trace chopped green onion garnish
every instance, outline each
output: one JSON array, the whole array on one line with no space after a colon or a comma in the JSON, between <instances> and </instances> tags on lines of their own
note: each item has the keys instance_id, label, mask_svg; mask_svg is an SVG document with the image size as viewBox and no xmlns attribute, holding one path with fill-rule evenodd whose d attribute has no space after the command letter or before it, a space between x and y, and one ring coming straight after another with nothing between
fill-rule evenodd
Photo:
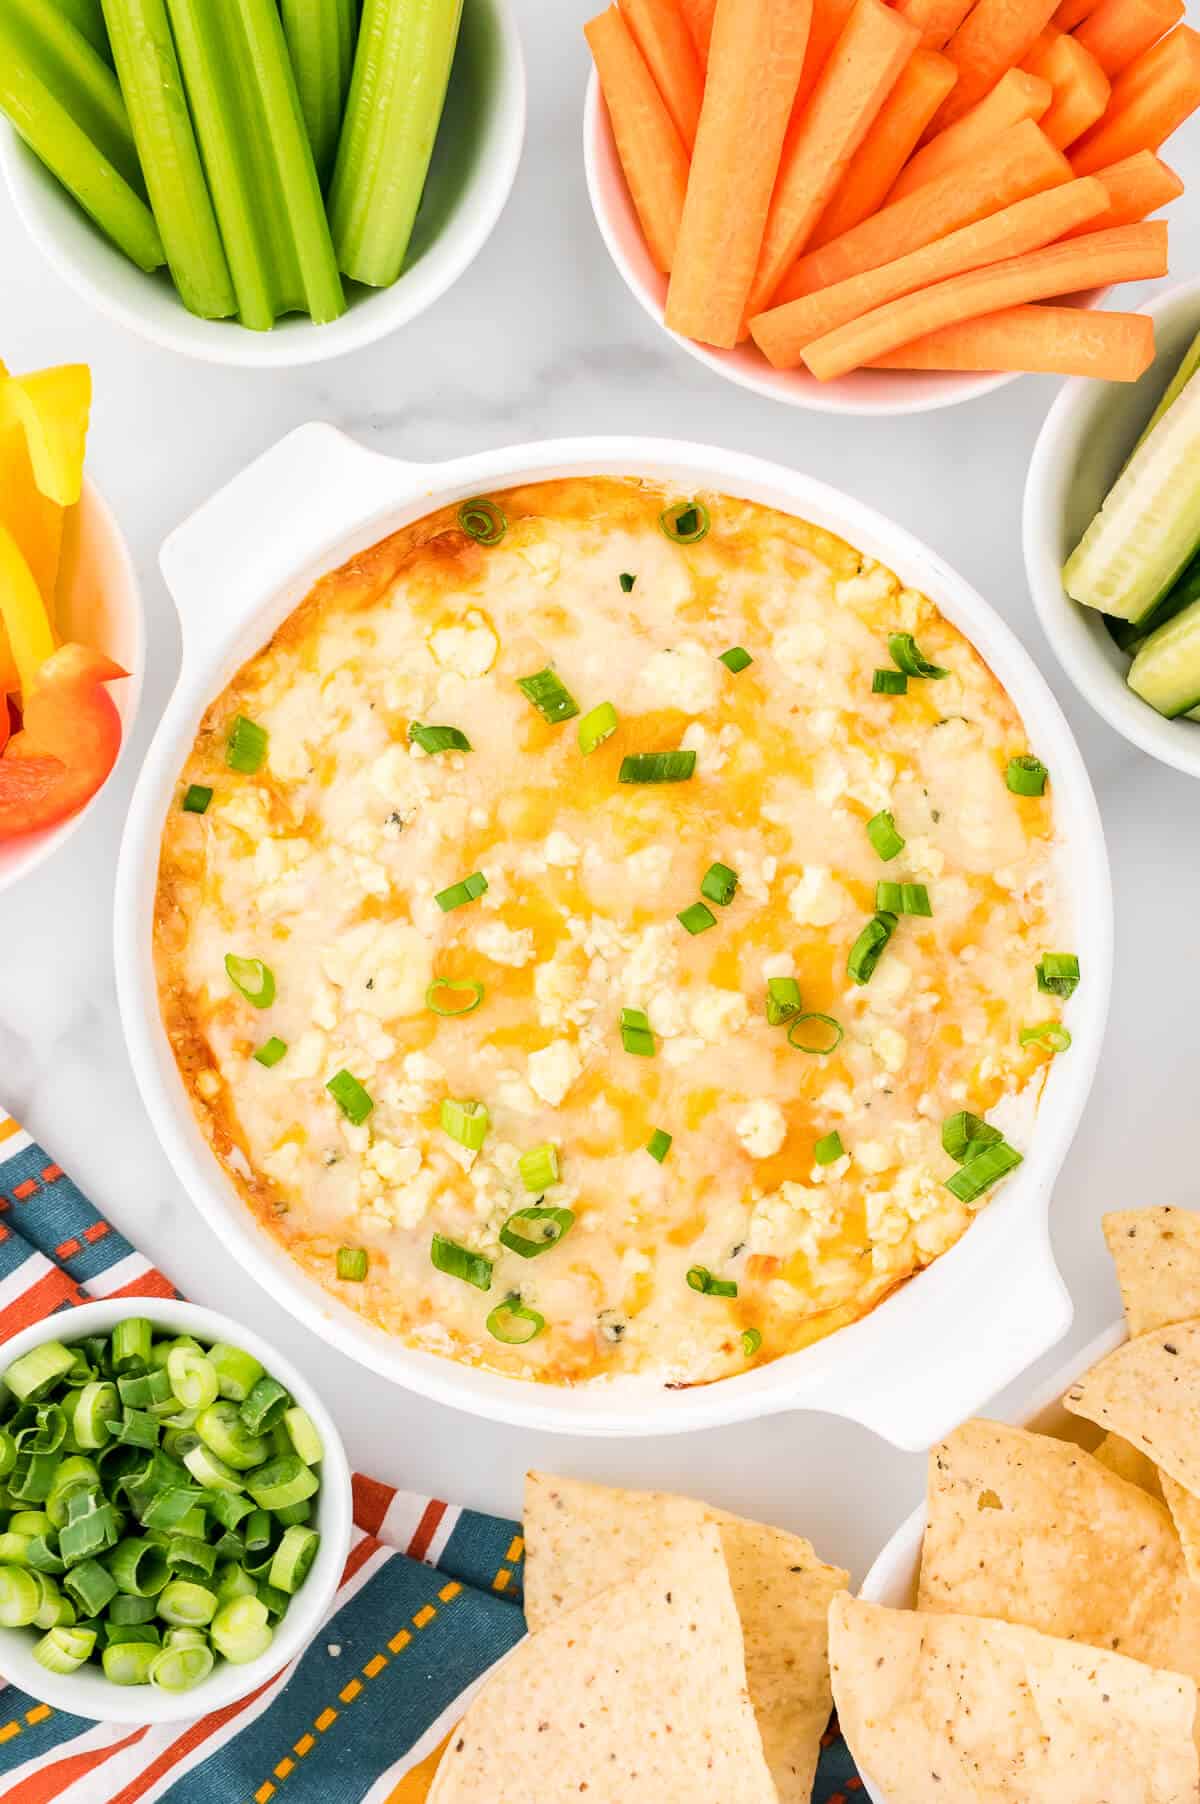
<instances>
[{"instance_id":1,"label":"chopped green onion garnish","mask_svg":"<svg viewBox=\"0 0 1200 1804\"><path fill-rule=\"evenodd\" d=\"M906 842L896 829L893 813L883 809L866 822L866 830L871 843L878 856L885 861L889 861L895 857L904 849Z\"/></svg>"},{"instance_id":2,"label":"chopped green onion garnish","mask_svg":"<svg viewBox=\"0 0 1200 1804\"><path fill-rule=\"evenodd\" d=\"M614 733L618 724L618 715L612 702L604 702L591 710L580 720L578 728L578 740L583 755L588 756Z\"/></svg>"},{"instance_id":3,"label":"chopped green onion garnish","mask_svg":"<svg viewBox=\"0 0 1200 1804\"><path fill-rule=\"evenodd\" d=\"M912 634L900 632L888 636L888 649L898 669L911 677L925 679L942 679L950 674L947 669L934 665L922 655Z\"/></svg>"},{"instance_id":4,"label":"chopped green onion garnish","mask_svg":"<svg viewBox=\"0 0 1200 1804\"><path fill-rule=\"evenodd\" d=\"M265 1375L256 1381L248 1395L239 1406L239 1412L242 1420L252 1433L264 1433L274 1428L292 1402L291 1396L281 1384L269 1376Z\"/></svg>"},{"instance_id":5,"label":"chopped green onion garnish","mask_svg":"<svg viewBox=\"0 0 1200 1804\"><path fill-rule=\"evenodd\" d=\"M210 804L214 793L212 788L200 785L193 784L188 787L183 797L182 806L183 811L203 815Z\"/></svg>"},{"instance_id":6,"label":"chopped green onion garnish","mask_svg":"<svg viewBox=\"0 0 1200 1804\"><path fill-rule=\"evenodd\" d=\"M762 1347L762 1336L760 1331L754 1328L743 1330L741 1337L742 1350L745 1358L752 1358Z\"/></svg>"},{"instance_id":7,"label":"chopped green onion garnish","mask_svg":"<svg viewBox=\"0 0 1200 1804\"><path fill-rule=\"evenodd\" d=\"M793 977L771 977L767 984L766 1015L769 1026L780 1025L797 1014L801 1007L801 993L798 981Z\"/></svg>"},{"instance_id":8,"label":"chopped green onion garnish","mask_svg":"<svg viewBox=\"0 0 1200 1804\"><path fill-rule=\"evenodd\" d=\"M476 1101L460 1101L450 1098L443 1098L440 1110L440 1125L450 1138L467 1149L476 1152L481 1149L490 1126L490 1115L486 1105Z\"/></svg>"},{"instance_id":9,"label":"chopped green onion garnish","mask_svg":"<svg viewBox=\"0 0 1200 1804\"><path fill-rule=\"evenodd\" d=\"M673 1136L661 1129L654 1129L645 1149L659 1164L663 1163L672 1144Z\"/></svg>"},{"instance_id":10,"label":"chopped green onion garnish","mask_svg":"<svg viewBox=\"0 0 1200 1804\"><path fill-rule=\"evenodd\" d=\"M619 772L619 782L632 784L653 784L686 781L694 775L697 754L694 750L682 748L666 752L630 754L623 758Z\"/></svg>"},{"instance_id":11,"label":"chopped green onion garnish","mask_svg":"<svg viewBox=\"0 0 1200 1804\"><path fill-rule=\"evenodd\" d=\"M501 1229L499 1239L504 1247L526 1259L536 1257L558 1243L574 1225L575 1217L572 1211L564 1208L539 1205L531 1205L517 1211L506 1220Z\"/></svg>"},{"instance_id":12,"label":"chopped green onion garnish","mask_svg":"<svg viewBox=\"0 0 1200 1804\"><path fill-rule=\"evenodd\" d=\"M224 962L226 973L234 986L252 1006L261 1009L268 1007L273 1003L277 991L273 971L260 959L243 958L232 954L226 954Z\"/></svg>"},{"instance_id":13,"label":"chopped green onion garnish","mask_svg":"<svg viewBox=\"0 0 1200 1804\"><path fill-rule=\"evenodd\" d=\"M545 1319L540 1313L527 1307L516 1297L511 1297L491 1310L486 1319L485 1326L493 1337L505 1344L520 1345L526 1344L541 1334L545 1327Z\"/></svg>"},{"instance_id":14,"label":"chopped green onion garnish","mask_svg":"<svg viewBox=\"0 0 1200 1804\"><path fill-rule=\"evenodd\" d=\"M815 1163L824 1166L837 1161L845 1155L845 1149L839 1132L834 1130L817 1140L814 1146L813 1155Z\"/></svg>"},{"instance_id":15,"label":"chopped green onion garnish","mask_svg":"<svg viewBox=\"0 0 1200 1804\"><path fill-rule=\"evenodd\" d=\"M486 546L492 546L499 543L505 535L508 523L505 514L497 504L484 497L475 497L462 503L458 508L457 517L460 527L469 537Z\"/></svg>"},{"instance_id":16,"label":"chopped green onion garnish","mask_svg":"<svg viewBox=\"0 0 1200 1804\"><path fill-rule=\"evenodd\" d=\"M1068 998L1075 992L1080 981L1080 965L1076 954L1046 953L1036 967L1038 988L1041 992Z\"/></svg>"},{"instance_id":17,"label":"chopped green onion garnish","mask_svg":"<svg viewBox=\"0 0 1200 1804\"><path fill-rule=\"evenodd\" d=\"M873 673L872 684L872 694L903 695L907 693L908 678L902 671L878 667Z\"/></svg>"},{"instance_id":18,"label":"chopped green onion garnish","mask_svg":"<svg viewBox=\"0 0 1200 1804\"><path fill-rule=\"evenodd\" d=\"M835 1050L844 1037L844 1030L834 1017L818 1012L808 1012L795 1017L788 1028L787 1039L790 1046L805 1053L816 1056L827 1056ZM800 1034L800 1030L809 1022L818 1024L828 1031L823 1034L816 1032ZM828 1044L818 1043L813 1041L827 1040Z\"/></svg>"},{"instance_id":19,"label":"chopped green onion garnish","mask_svg":"<svg viewBox=\"0 0 1200 1804\"><path fill-rule=\"evenodd\" d=\"M987 1146L966 1161L944 1184L961 1202L968 1204L978 1199L997 1181L1022 1163L1022 1156L1005 1141L1001 1139L995 1143Z\"/></svg>"},{"instance_id":20,"label":"chopped green onion garnish","mask_svg":"<svg viewBox=\"0 0 1200 1804\"><path fill-rule=\"evenodd\" d=\"M722 1297L736 1297L738 1293L737 1281L718 1279L706 1267L694 1266L687 1271L686 1282L691 1289L706 1295Z\"/></svg>"},{"instance_id":21,"label":"chopped green onion garnish","mask_svg":"<svg viewBox=\"0 0 1200 1804\"><path fill-rule=\"evenodd\" d=\"M903 887L900 882L878 881L876 885L875 902L876 909L898 914L902 912L903 898Z\"/></svg>"},{"instance_id":22,"label":"chopped green onion garnish","mask_svg":"<svg viewBox=\"0 0 1200 1804\"><path fill-rule=\"evenodd\" d=\"M691 936L698 935L717 925L716 917L704 902L698 901L678 913L677 918Z\"/></svg>"},{"instance_id":23,"label":"chopped green onion garnish","mask_svg":"<svg viewBox=\"0 0 1200 1804\"><path fill-rule=\"evenodd\" d=\"M307 1411L297 1405L291 1405L284 1412L283 1423L294 1450L307 1466L319 1465L324 1457L324 1448L319 1432Z\"/></svg>"},{"instance_id":24,"label":"chopped green onion garnish","mask_svg":"<svg viewBox=\"0 0 1200 1804\"><path fill-rule=\"evenodd\" d=\"M548 667L530 676L518 679L518 687L549 724L561 724L579 714L578 704L552 669Z\"/></svg>"},{"instance_id":25,"label":"chopped green onion garnish","mask_svg":"<svg viewBox=\"0 0 1200 1804\"><path fill-rule=\"evenodd\" d=\"M238 1596L223 1606L212 1621L210 1632L215 1649L232 1664L244 1664L259 1658L267 1650L273 1638L267 1607L257 1596Z\"/></svg>"},{"instance_id":26,"label":"chopped green onion garnish","mask_svg":"<svg viewBox=\"0 0 1200 1804\"><path fill-rule=\"evenodd\" d=\"M317 1531L302 1525L291 1525L285 1531L274 1553L270 1568L270 1586L292 1595L300 1588L308 1574L319 1547L320 1537Z\"/></svg>"},{"instance_id":27,"label":"chopped green onion garnish","mask_svg":"<svg viewBox=\"0 0 1200 1804\"><path fill-rule=\"evenodd\" d=\"M95 1647L97 1635L95 1630L83 1627L59 1626L50 1629L33 1649L33 1658L48 1671L61 1675L72 1673L84 1665Z\"/></svg>"},{"instance_id":28,"label":"chopped green onion garnish","mask_svg":"<svg viewBox=\"0 0 1200 1804\"><path fill-rule=\"evenodd\" d=\"M1001 1132L981 1117L968 1111L958 1111L943 1122L941 1133L943 1147L949 1156L961 1163L974 1157L977 1152L989 1145L999 1143L1003 1138Z\"/></svg>"},{"instance_id":29,"label":"chopped green onion garnish","mask_svg":"<svg viewBox=\"0 0 1200 1804\"><path fill-rule=\"evenodd\" d=\"M369 1259L367 1251L363 1248L343 1246L336 1251L336 1272L338 1279L343 1281L360 1282L365 1280L368 1271Z\"/></svg>"},{"instance_id":30,"label":"chopped green onion garnish","mask_svg":"<svg viewBox=\"0 0 1200 1804\"><path fill-rule=\"evenodd\" d=\"M727 906L732 902L738 886L738 875L731 868L719 862L714 862L707 870L701 882L701 894L709 900L714 901L722 906Z\"/></svg>"},{"instance_id":31,"label":"chopped green onion garnish","mask_svg":"<svg viewBox=\"0 0 1200 1804\"><path fill-rule=\"evenodd\" d=\"M659 517L660 528L669 539L678 544L693 544L704 538L710 529L711 521L707 508L699 501L683 501L668 507Z\"/></svg>"},{"instance_id":32,"label":"chopped green onion garnish","mask_svg":"<svg viewBox=\"0 0 1200 1804\"><path fill-rule=\"evenodd\" d=\"M626 572L622 572L619 577L619 582L622 592L627 594L631 592L635 585L636 579L636 575Z\"/></svg>"},{"instance_id":33,"label":"chopped green onion garnish","mask_svg":"<svg viewBox=\"0 0 1200 1804\"><path fill-rule=\"evenodd\" d=\"M887 881L878 881L876 887L876 910L894 914L933 915L926 886L919 884L912 884Z\"/></svg>"},{"instance_id":34,"label":"chopped green onion garnish","mask_svg":"<svg viewBox=\"0 0 1200 1804\"><path fill-rule=\"evenodd\" d=\"M640 1010L629 1008L622 1008L620 1018L620 1027L623 1045L626 1051L635 1055L648 1057L655 1055L655 1044L646 1014Z\"/></svg>"},{"instance_id":35,"label":"chopped green onion garnish","mask_svg":"<svg viewBox=\"0 0 1200 1804\"><path fill-rule=\"evenodd\" d=\"M268 745L267 730L239 713L233 720L228 734L226 748L226 762L229 767L244 774L255 774L260 768L265 758Z\"/></svg>"},{"instance_id":36,"label":"chopped green onion garnish","mask_svg":"<svg viewBox=\"0 0 1200 1804\"><path fill-rule=\"evenodd\" d=\"M410 742L417 744L429 755L436 755L449 750L471 751L471 743L465 733L456 727L445 725L423 725L413 720L409 726L408 735Z\"/></svg>"},{"instance_id":37,"label":"chopped green onion garnish","mask_svg":"<svg viewBox=\"0 0 1200 1804\"><path fill-rule=\"evenodd\" d=\"M129 1317L115 1325L111 1339L111 1354L113 1370L119 1375L128 1371L143 1369L150 1361L153 1331L151 1323L146 1318Z\"/></svg>"},{"instance_id":38,"label":"chopped green onion garnish","mask_svg":"<svg viewBox=\"0 0 1200 1804\"><path fill-rule=\"evenodd\" d=\"M271 1068L278 1064L286 1054L288 1047L286 1042L277 1036L272 1036L260 1047L256 1051L253 1056L256 1062L267 1068Z\"/></svg>"},{"instance_id":39,"label":"chopped green onion garnish","mask_svg":"<svg viewBox=\"0 0 1200 1804\"><path fill-rule=\"evenodd\" d=\"M888 910L876 913L864 926L851 949L847 963L848 974L855 983L864 984L869 981L883 952L897 925L896 915Z\"/></svg>"},{"instance_id":40,"label":"chopped green onion garnish","mask_svg":"<svg viewBox=\"0 0 1200 1804\"><path fill-rule=\"evenodd\" d=\"M13 1361L3 1373L4 1384L20 1403L35 1403L51 1391L55 1386L74 1366L74 1356L60 1341L46 1341Z\"/></svg>"},{"instance_id":41,"label":"chopped green onion garnish","mask_svg":"<svg viewBox=\"0 0 1200 1804\"><path fill-rule=\"evenodd\" d=\"M360 1082L348 1071L342 1068L326 1083L326 1089L332 1096L342 1112L353 1125L361 1125L374 1109L374 1101Z\"/></svg>"},{"instance_id":42,"label":"chopped green onion garnish","mask_svg":"<svg viewBox=\"0 0 1200 1804\"><path fill-rule=\"evenodd\" d=\"M492 1262L442 1235L433 1234L431 1246L431 1261L436 1269L485 1291L490 1288L493 1268Z\"/></svg>"},{"instance_id":43,"label":"chopped green onion garnish","mask_svg":"<svg viewBox=\"0 0 1200 1804\"><path fill-rule=\"evenodd\" d=\"M1048 774L1047 767L1036 757L1027 754L1013 757L1009 760L1006 772L1006 785L1012 793L1026 797L1038 797L1044 795Z\"/></svg>"},{"instance_id":44,"label":"chopped green onion garnish","mask_svg":"<svg viewBox=\"0 0 1200 1804\"><path fill-rule=\"evenodd\" d=\"M487 891L488 883L482 872L475 872L466 878L435 894L434 900L443 912L449 912L465 904L478 899Z\"/></svg>"},{"instance_id":45,"label":"chopped green onion garnish","mask_svg":"<svg viewBox=\"0 0 1200 1804\"><path fill-rule=\"evenodd\" d=\"M742 646L735 646L720 655L719 660L734 674L740 673L754 661L751 655Z\"/></svg>"},{"instance_id":46,"label":"chopped green onion garnish","mask_svg":"<svg viewBox=\"0 0 1200 1804\"><path fill-rule=\"evenodd\" d=\"M238 1403L245 1401L256 1383L263 1375L263 1367L253 1356L241 1348L225 1342L216 1342L209 1349L208 1356L217 1373L220 1396Z\"/></svg>"},{"instance_id":47,"label":"chopped green onion garnish","mask_svg":"<svg viewBox=\"0 0 1200 1804\"><path fill-rule=\"evenodd\" d=\"M521 1154L518 1161L518 1168L525 1190L539 1194L559 1181L558 1153L555 1145L544 1143Z\"/></svg>"},{"instance_id":48,"label":"chopped green onion garnish","mask_svg":"<svg viewBox=\"0 0 1200 1804\"><path fill-rule=\"evenodd\" d=\"M1055 1054L1069 1049L1073 1038L1062 1022L1048 1021L1037 1026L1021 1029L1019 1033L1019 1043L1023 1045L1044 1041Z\"/></svg>"},{"instance_id":49,"label":"chopped green onion garnish","mask_svg":"<svg viewBox=\"0 0 1200 1804\"><path fill-rule=\"evenodd\" d=\"M485 994L484 985L478 981L466 979L453 979L440 977L434 979L427 988L425 996L426 1006L434 1013L442 1017L453 1018L471 1013L480 1006ZM440 997L443 990L460 996L464 999L459 1006L451 1006Z\"/></svg>"}]
</instances>

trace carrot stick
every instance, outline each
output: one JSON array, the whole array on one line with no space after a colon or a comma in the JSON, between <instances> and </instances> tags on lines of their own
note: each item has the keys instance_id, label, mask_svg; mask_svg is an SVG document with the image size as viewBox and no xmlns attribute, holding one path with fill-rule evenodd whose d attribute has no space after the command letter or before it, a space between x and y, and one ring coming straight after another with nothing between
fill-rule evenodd
<instances>
[{"instance_id":1,"label":"carrot stick","mask_svg":"<svg viewBox=\"0 0 1200 1804\"><path fill-rule=\"evenodd\" d=\"M1105 212L1109 193L1096 178L1080 178L1010 206L888 264L757 316L751 323L752 335L770 362L777 368L791 368L801 363L807 345L887 303L963 273L1041 248Z\"/></svg>"},{"instance_id":2,"label":"carrot stick","mask_svg":"<svg viewBox=\"0 0 1200 1804\"><path fill-rule=\"evenodd\" d=\"M618 154L652 261L663 274L671 269L681 219L688 176L688 158L684 146L641 54L615 4L584 26L609 114Z\"/></svg>"},{"instance_id":3,"label":"carrot stick","mask_svg":"<svg viewBox=\"0 0 1200 1804\"><path fill-rule=\"evenodd\" d=\"M720 0L715 19L697 138L666 309L666 323L673 330L711 344L733 346L739 338L807 43L809 0Z\"/></svg>"},{"instance_id":4,"label":"carrot stick","mask_svg":"<svg viewBox=\"0 0 1200 1804\"><path fill-rule=\"evenodd\" d=\"M1184 184L1176 174L1151 151L1146 150L1095 172L1097 179L1101 180L1109 194L1109 207L1092 225L1081 227L1080 231L1099 230L1138 222L1184 193Z\"/></svg>"},{"instance_id":5,"label":"carrot stick","mask_svg":"<svg viewBox=\"0 0 1200 1804\"><path fill-rule=\"evenodd\" d=\"M962 165L977 156L982 147L993 142L1002 132L1026 119L1039 121L1052 104L1053 90L1049 82L1034 74L1015 69L1008 71L993 90L959 120L930 140L913 156L888 194L889 205L956 165Z\"/></svg>"},{"instance_id":6,"label":"carrot stick","mask_svg":"<svg viewBox=\"0 0 1200 1804\"><path fill-rule=\"evenodd\" d=\"M831 380L945 326L1020 304L1120 282L1162 276L1167 270L1167 228L1164 222L1152 222L1089 234L959 275L930 288L895 300L809 344L803 359L819 380Z\"/></svg>"},{"instance_id":7,"label":"carrot stick","mask_svg":"<svg viewBox=\"0 0 1200 1804\"><path fill-rule=\"evenodd\" d=\"M702 67L706 64L712 31L716 0L680 0L680 8Z\"/></svg>"},{"instance_id":8,"label":"carrot stick","mask_svg":"<svg viewBox=\"0 0 1200 1804\"><path fill-rule=\"evenodd\" d=\"M1027 60L1027 70L1052 84L1053 100L1040 121L1042 131L1061 149L1074 142L1104 115L1111 91L1108 77L1093 56L1076 37L1059 34L1045 50Z\"/></svg>"},{"instance_id":9,"label":"carrot stick","mask_svg":"<svg viewBox=\"0 0 1200 1804\"><path fill-rule=\"evenodd\" d=\"M796 120L805 107L854 9L855 0L813 0L812 18L804 65L794 104L793 116Z\"/></svg>"},{"instance_id":10,"label":"carrot stick","mask_svg":"<svg viewBox=\"0 0 1200 1804\"><path fill-rule=\"evenodd\" d=\"M673 0L620 0L620 11L649 69L689 155L694 145L703 87L703 73L689 31Z\"/></svg>"},{"instance_id":11,"label":"carrot stick","mask_svg":"<svg viewBox=\"0 0 1200 1804\"><path fill-rule=\"evenodd\" d=\"M794 266L778 293L777 301L794 299L891 261L1017 201L1071 180L1071 166L1032 122L1028 121L1012 128L983 152L975 164L955 169L880 212L831 243L806 255Z\"/></svg>"},{"instance_id":12,"label":"carrot stick","mask_svg":"<svg viewBox=\"0 0 1200 1804\"><path fill-rule=\"evenodd\" d=\"M1071 32L1096 9L1102 0L1062 0L1050 21L1056 28L1065 33Z\"/></svg>"},{"instance_id":13,"label":"carrot stick","mask_svg":"<svg viewBox=\"0 0 1200 1804\"><path fill-rule=\"evenodd\" d=\"M1007 70L1021 63L1055 12L1056 0L980 0L943 49L959 70L959 80L937 114L927 135L932 136L961 117L996 85Z\"/></svg>"},{"instance_id":14,"label":"carrot stick","mask_svg":"<svg viewBox=\"0 0 1200 1804\"><path fill-rule=\"evenodd\" d=\"M815 248L843 234L879 209L933 114L958 77L953 65L935 51L917 48L860 145L810 239L810 245Z\"/></svg>"},{"instance_id":15,"label":"carrot stick","mask_svg":"<svg viewBox=\"0 0 1200 1804\"><path fill-rule=\"evenodd\" d=\"M1020 305L943 328L872 360L871 368L954 371L1017 371L1086 376L1109 381L1135 382L1153 362L1155 347L1153 322L1147 315L1044 305Z\"/></svg>"},{"instance_id":16,"label":"carrot stick","mask_svg":"<svg viewBox=\"0 0 1200 1804\"><path fill-rule=\"evenodd\" d=\"M918 30L878 0L859 0L813 93L810 104L788 136L770 208L758 264L747 305L747 314L764 310L790 265L803 249L849 163L918 43Z\"/></svg>"},{"instance_id":17,"label":"carrot stick","mask_svg":"<svg viewBox=\"0 0 1200 1804\"><path fill-rule=\"evenodd\" d=\"M1156 150L1200 104L1200 34L1183 24L1132 62L1115 80L1107 113L1072 149L1071 160L1077 174L1089 173L1145 149Z\"/></svg>"},{"instance_id":18,"label":"carrot stick","mask_svg":"<svg viewBox=\"0 0 1200 1804\"><path fill-rule=\"evenodd\" d=\"M1077 41L1087 49L1110 78L1118 74L1181 20L1186 12L1185 0L1103 0L1079 27L1075 34Z\"/></svg>"},{"instance_id":19,"label":"carrot stick","mask_svg":"<svg viewBox=\"0 0 1200 1804\"><path fill-rule=\"evenodd\" d=\"M915 24L921 32L921 48L940 51L962 22L976 0L896 0L895 10Z\"/></svg>"}]
</instances>

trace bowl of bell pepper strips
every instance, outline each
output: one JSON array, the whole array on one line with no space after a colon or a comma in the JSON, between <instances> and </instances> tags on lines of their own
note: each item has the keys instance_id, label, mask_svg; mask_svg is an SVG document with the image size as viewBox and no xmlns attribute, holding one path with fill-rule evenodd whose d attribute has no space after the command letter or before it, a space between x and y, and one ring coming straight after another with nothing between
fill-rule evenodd
<instances>
[{"instance_id":1,"label":"bowl of bell pepper strips","mask_svg":"<svg viewBox=\"0 0 1200 1804\"><path fill-rule=\"evenodd\" d=\"M91 397L90 371L84 365L66 365L22 375L11 374L0 362L0 891L38 866L69 837L116 764L137 707L143 663L143 622L138 588L125 542L107 506L83 473Z\"/></svg>"}]
</instances>

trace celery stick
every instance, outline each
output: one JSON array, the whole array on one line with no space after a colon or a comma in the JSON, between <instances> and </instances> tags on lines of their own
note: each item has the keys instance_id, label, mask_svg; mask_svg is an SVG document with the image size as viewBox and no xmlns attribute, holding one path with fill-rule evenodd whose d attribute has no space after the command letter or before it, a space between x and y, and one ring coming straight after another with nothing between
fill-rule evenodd
<instances>
[{"instance_id":1,"label":"celery stick","mask_svg":"<svg viewBox=\"0 0 1200 1804\"><path fill-rule=\"evenodd\" d=\"M330 195L330 215L340 266L346 275L373 286L389 286L401 273L429 168L450 75L461 15L461 0L366 0L348 103Z\"/></svg>"},{"instance_id":2,"label":"celery stick","mask_svg":"<svg viewBox=\"0 0 1200 1804\"><path fill-rule=\"evenodd\" d=\"M164 262L164 248L151 211L90 140L68 110L37 75L26 54L27 44L15 16L0 7L0 106L22 138L102 230L136 265L149 272Z\"/></svg>"},{"instance_id":3,"label":"celery stick","mask_svg":"<svg viewBox=\"0 0 1200 1804\"><path fill-rule=\"evenodd\" d=\"M83 35L102 58L111 65L111 53L100 0L54 0L57 10Z\"/></svg>"},{"instance_id":4,"label":"celery stick","mask_svg":"<svg viewBox=\"0 0 1200 1804\"><path fill-rule=\"evenodd\" d=\"M353 62L353 48L357 23L355 0L281 0L281 13L300 102L319 177L324 184L333 166Z\"/></svg>"},{"instance_id":5,"label":"celery stick","mask_svg":"<svg viewBox=\"0 0 1200 1804\"><path fill-rule=\"evenodd\" d=\"M103 0L103 9L118 78L125 97L154 212L163 240L171 273L185 307L201 317L224 318L236 312L237 303L190 117L164 0Z\"/></svg>"},{"instance_id":6,"label":"celery stick","mask_svg":"<svg viewBox=\"0 0 1200 1804\"><path fill-rule=\"evenodd\" d=\"M112 68L51 0L4 0L16 26L23 32L29 55L40 78L70 112L75 121L128 184L144 196L142 173L124 101Z\"/></svg>"}]
</instances>

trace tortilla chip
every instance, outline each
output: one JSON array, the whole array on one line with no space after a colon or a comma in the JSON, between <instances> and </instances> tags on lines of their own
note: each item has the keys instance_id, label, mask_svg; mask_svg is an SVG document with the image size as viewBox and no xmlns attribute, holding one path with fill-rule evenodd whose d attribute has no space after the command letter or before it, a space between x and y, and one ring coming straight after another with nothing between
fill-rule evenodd
<instances>
[{"instance_id":1,"label":"tortilla chip","mask_svg":"<svg viewBox=\"0 0 1200 1804\"><path fill-rule=\"evenodd\" d=\"M780 1530L751 1523L693 1500L662 1493L638 1493L530 1472L527 1477L524 1526L526 1542L525 1590L527 1619L534 1630L605 1586L634 1577L662 1548L675 1545L705 1521L718 1525L744 1637L747 1678L766 1756L782 1804L809 1804L821 1740L832 1708L827 1655L827 1610L831 1596L848 1585L848 1573L821 1563L808 1541Z\"/></svg>"},{"instance_id":2,"label":"tortilla chip","mask_svg":"<svg viewBox=\"0 0 1200 1804\"><path fill-rule=\"evenodd\" d=\"M1114 1474L1077 1446L989 1420L966 1422L930 1453L928 1507L917 1608L999 1619L1109 1650L1200 1680L1200 1616L1170 1516L1164 1506Z\"/></svg>"},{"instance_id":3,"label":"tortilla chip","mask_svg":"<svg viewBox=\"0 0 1200 1804\"><path fill-rule=\"evenodd\" d=\"M842 1731L864 1776L892 1804L1109 1804L1195 1804L1200 1767L1192 1734L1197 1692L1192 1679L1022 1627L970 1617L896 1611L839 1595L829 1611L833 1686Z\"/></svg>"},{"instance_id":4,"label":"tortilla chip","mask_svg":"<svg viewBox=\"0 0 1200 1804\"><path fill-rule=\"evenodd\" d=\"M429 1804L574 1804L586 1793L587 1804L777 1804L748 1695L741 1632L717 1529L703 1523L627 1583L614 1586L522 1641L475 1697L449 1744L430 1792Z\"/></svg>"},{"instance_id":5,"label":"tortilla chip","mask_svg":"<svg viewBox=\"0 0 1200 1804\"><path fill-rule=\"evenodd\" d=\"M1146 1456L1121 1437L1111 1433L1105 1435L1093 1451L1093 1457L1119 1477L1137 1486L1158 1500L1163 1500L1163 1490L1158 1469Z\"/></svg>"},{"instance_id":6,"label":"tortilla chip","mask_svg":"<svg viewBox=\"0 0 1200 1804\"><path fill-rule=\"evenodd\" d=\"M1190 1581L1194 1584L1200 1583L1200 1502L1165 1472L1160 1477L1164 1502L1170 1513L1182 1551L1185 1565Z\"/></svg>"},{"instance_id":7,"label":"tortilla chip","mask_svg":"<svg viewBox=\"0 0 1200 1804\"><path fill-rule=\"evenodd\" d=\"M1200 1213L1164 1206L1110 1213L1103 1217L1103 1231L1114 1261L1130 1335L1135 1338L1171 1323L1200 1317Z\"/></svg>"},{"instance_id":8,"label":"tortilla chip","mask_svg":"<svg viewBox=\"0 0 1200 1804\"><path fill-rule=\"evenodd\" d=\"M1193 1495L1200 1495L1200 1322L1184 1322L1129 1340L1098 1363L1063 1396L1064 1408L1124 1437Z\"/></svg>"}]
</instances>

